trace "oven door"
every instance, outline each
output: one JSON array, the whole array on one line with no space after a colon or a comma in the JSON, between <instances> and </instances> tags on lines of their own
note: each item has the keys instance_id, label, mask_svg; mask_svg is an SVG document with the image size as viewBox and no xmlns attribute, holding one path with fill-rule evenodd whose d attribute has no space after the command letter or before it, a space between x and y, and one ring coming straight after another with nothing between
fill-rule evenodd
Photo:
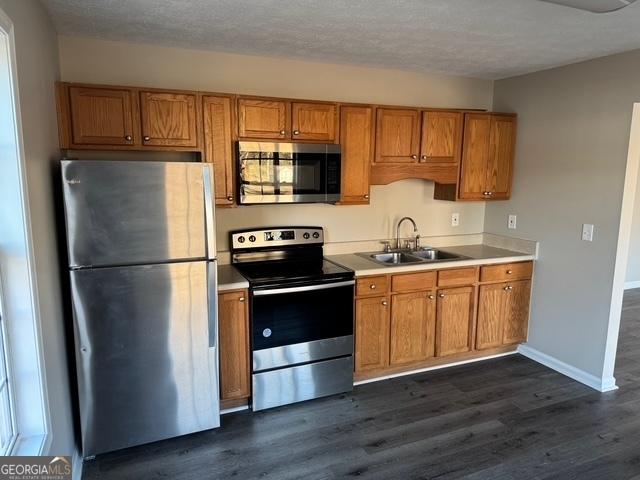
<instances>
[{"instance_id":1,"label":"oven door","mask_svg":"<svg viewBox=\"0 0 640 480\"><path fill-rule=\"evenodd\" d=\"M334 203L340 200L340 145L252 142L238 142L238 158L239 192L241 204L296 203Z\"/></svg>"},{"instance_id":2,"label":"oven door","mask_svg":"<svg viewBox=\"0 0 640 480\"><path fill-rule=\"evenodd\" d=\"M252 334L253 368L254 372L353 354L354 288L354 280L283 288L258 290L252 291Z\"/></svg>"}]
</instances>

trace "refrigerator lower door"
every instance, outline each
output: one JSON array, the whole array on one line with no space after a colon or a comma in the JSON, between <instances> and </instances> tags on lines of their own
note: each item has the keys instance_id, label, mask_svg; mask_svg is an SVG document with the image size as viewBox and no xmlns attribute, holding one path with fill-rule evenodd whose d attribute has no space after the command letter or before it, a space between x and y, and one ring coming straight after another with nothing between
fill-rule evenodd
<instances>
[{"instance_id":1,"label":"refrigerator lower door","mask_svg":"<svg viewBox=\"0 0 640 480\"><path fill-rule=\"evenodd\" d=\"M210 268L215 268L215 261L165 264L106 268L72 271L71 276L83 453L85 457L219 426L219 404L216 342L212 344L209 329Z\"/></svg>"}]
</instances>

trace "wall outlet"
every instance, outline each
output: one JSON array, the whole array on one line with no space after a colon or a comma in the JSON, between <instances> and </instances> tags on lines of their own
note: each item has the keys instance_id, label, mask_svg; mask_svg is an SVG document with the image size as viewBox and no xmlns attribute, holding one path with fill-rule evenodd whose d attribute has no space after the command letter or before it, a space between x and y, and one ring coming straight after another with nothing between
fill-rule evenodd
<instances>
[{"instance_id":1,"label":"wall outlet","mask_svg":"<svg viewBox=\"0 0 640 480\"><path fill-rule=\"evenodd\" d=\"M508 228L511 229L516 229L517 221L517 215L511 214L508 217Z\"/></svg>"},{"instance_id":2,"label":"wall outlet","mask_svg":"<svg viewBox=\"0 0 640 480\"><path fill-rule=\"evenodd\" d=\"M592 242L593 240L594 225L592 224L583 224L582 227L582 240Z\"/></svg>"},{"instance_id":3,"label":"wall outlet","mask_svg":"<svg viewBox=\"0 0 640 480\"><path fill-rule=\"evenodd\" d=\"M452 213L451 218L451 226L455 227L459 226L460 214L458 213Z\"/></svg>"}]
</instances>

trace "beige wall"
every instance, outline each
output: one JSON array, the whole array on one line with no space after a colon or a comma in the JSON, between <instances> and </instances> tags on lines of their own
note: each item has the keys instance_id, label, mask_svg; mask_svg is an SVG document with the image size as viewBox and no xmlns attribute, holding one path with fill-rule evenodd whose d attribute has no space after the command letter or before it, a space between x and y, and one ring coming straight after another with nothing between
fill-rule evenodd
<instances>
[{"instance_id":1,"label":"beige wall","mask_svg":"<svg viewBox=\"0 0 640 480\"><path fill-rule=\"evenodd\" d=\"M59 76L57 53L57 37L48 16L39 2L20 0L0 0L0 7L9 17L14 25L18 81L28 193L40 315L45 374L51 425L52 442L48 453L58 455L71 455L74 451L74 438L65 335L65 328L60 287L60 271L54 207L53 170L59 158L53 83Z\"/></svg>"},{"instance_id":2,"label":"beige wall","mask_svg":"<svg viewBox=\"0 0 640 480\"><path fill-rule=\"evenodd\" d=\"M191 89L299 98L421 106L473 108L491 108L493 83L489 81L447 76L269 58L103 41L63 36L59 38L62 79L68 81ZM226 249L227 233L230 229L264 225L317 224L326 227L329 241L379 239L391 236L391 225L404 214L415 217L422 235L444 235L460 233L478 233L483 231L484 203L455 204L433 200L433 183L409 180L386 186L373 187L371 205L342 207L318 205L294 206L246 207L234 209L218 209L218 235L221 249ZM450 215L453 211L461 213L461 226L450 228Z\"/></svg>"},{"instance_id":3,"label":"beige wall","mask_svg":"<svg viewBox=\"0 0 640 480\"><path fill-rule=\"evenodd\" d=\"M519 125L512 201L487 205L485 219L485 231L540 240L540 258L537 262L531 316L529 344L534 348L599 378L603 375L604 360L621 205L633 102L640 100L640 50L496 82L494 108L519 113ZM582 223L592 223L596 226L593 243L581 241ZM507 229L507 215L518 214L518 228L515 232Z\"/></svg>"}]
</instances>

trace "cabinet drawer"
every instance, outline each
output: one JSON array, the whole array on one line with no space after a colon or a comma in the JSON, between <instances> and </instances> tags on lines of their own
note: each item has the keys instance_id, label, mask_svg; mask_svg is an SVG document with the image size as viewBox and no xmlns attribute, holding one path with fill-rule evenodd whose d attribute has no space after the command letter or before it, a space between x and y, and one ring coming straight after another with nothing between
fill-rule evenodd
<instances>
[{"instance_id":1,"label":"cabinet drawer","mask_svg":"<svg viewBox=\"0 0 640 480\"><path fill-rule=\"evenodd\" d=\"M356 296L385 295L388 289L388 281L386 276L382 275L383 276L374 276L361 278L357 279L356 286Z\"/></svg>"},{"instance_id":2,"label":"cabinet drawer","mask_svg":"<svg viewBox=\"0 0 640 480\"><path fill-rule=\"evenodd\" d=\"M468 268L464 268L438 271L438 287L460 286L469 285L477 281L478 271L476 267L472 267Z\"/></svg>"},{"instance_id":3,"label":"cabinet drawer","mask_svg":"<svg viewBox=\"0 0 640 480\"><path fill-rule=\"evenodd\" d=\"M436 286L436 271L429 271L427 272L422 272L409 274L393 275L391 280L392 292L396 293L401 292L430 289Z\"/></svg>"},{"instance_id":4,"label":"cabinet drawer","mask_svg":"<svg viewBox=\"0 0 640 480\"><path fill-rule=\"evenodd\" d=\"M521 263L516 263L485 266L481 268L480 278L481 282L498 282L514 280L531 279L533 267L533 262L523 262Z\"/></svg>"}]
</instances>

